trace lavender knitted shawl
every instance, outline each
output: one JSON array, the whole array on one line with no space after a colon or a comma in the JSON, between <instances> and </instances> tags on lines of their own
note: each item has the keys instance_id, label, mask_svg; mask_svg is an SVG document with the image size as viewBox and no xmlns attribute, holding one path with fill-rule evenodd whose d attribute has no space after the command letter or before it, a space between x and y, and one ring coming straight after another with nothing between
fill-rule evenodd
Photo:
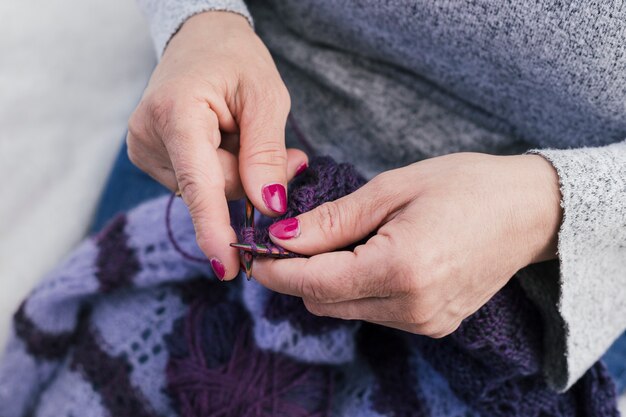
<instances>
[{"instance_id":1,"label":"lavender knitted shawl","mask_svg":"<svg viewBox=\"0 0 626 417\"><path fill-rule=\"evenodd\" d=\"M158 198L114 219L102 233L83 242L64 262L43 279L15 314L12 336L0 366L0 416L7 417L77 416L81 417L232 416L437 416L460 417L478 416L527 417L564 416L617 416L614 387L602 363L597 363L567 392L558 394L547 387L541 375L542 321L536 309L527 299L514 278L479 311L464 321L455 333L438 341L360 322L310 316L300 299L270 292L254 281L218 282L207 264L183 258L173 245L166 232L166 198ZM349 166L318 157L305 173L291 183L288 217L349 193L363 184L363 179ZM185 251L200 258L188 212L179 199L174 200L170 219L175 240ZM239 203L230 205L235 226L240 228L242 211ZM267 238L261 231L257 239Z\"/></svg>"}]
</instances>

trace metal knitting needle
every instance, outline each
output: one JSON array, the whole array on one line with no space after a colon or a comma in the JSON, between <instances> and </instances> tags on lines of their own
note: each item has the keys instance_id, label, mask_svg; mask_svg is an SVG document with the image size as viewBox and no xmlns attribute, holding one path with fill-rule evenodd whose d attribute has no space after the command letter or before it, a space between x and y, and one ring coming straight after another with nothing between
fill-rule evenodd
<instances>
[{"instance_id":1,"label":"metal knitting needle","mask_svg":"<svg viewBox=\"0 0 626 417\"><path fill-rule=\"evenodd\" d=\"M286 250L281 250L277 248L271 248L266 246L262 244L255 244L255 245L243 243L231 243L230 246L237 248L243 251L251 256L255 253L267 256L279 258L287 258L295 256L295 254Z\"/></svg>"},{"instance_id":2,"label":"metal knitting needle","mask_svg":"<svg viewBox=\"0 0 626 417\"><path fill-rule=\"evenodd\" d=\"M245 206L245 212L244 227L249 228L254 228L254 220L255 210L254 206L251 202L248 197L246 197ZM253 257L252 253L244 251L241 256L242 256L242 263L243 263L247 280L250 280L251 278L252 265Z\"/></svg>"}]
</instances>

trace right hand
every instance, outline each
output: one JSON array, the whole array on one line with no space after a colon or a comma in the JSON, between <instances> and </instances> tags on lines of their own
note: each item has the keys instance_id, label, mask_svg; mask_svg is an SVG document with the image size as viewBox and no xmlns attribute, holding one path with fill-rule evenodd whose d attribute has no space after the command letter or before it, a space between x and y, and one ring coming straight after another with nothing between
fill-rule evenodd
<instances>
[{"instance_id":1,"label":"right hand","mask_svg":"<svg viewBox=\"0 0 626 417\"><path fill-rule=\"evenodd\" d=\"M134 164L171 190L180 190L193 220L198 245L209 259L217 275L224 279L233 279L239 271L238 251L228 244L236 241L236 235L230 224L227 200L241 198L245 193L263 214L276 217L286 211L286 183L307 161L306 154L296 149L285 149L284 131L290 107L289 94L268 51L244 17L228 12L207 12L191 17L171 40L145 91L141 101L130 118L127 140L129 158Z\"/></svg>"}]
</instances>

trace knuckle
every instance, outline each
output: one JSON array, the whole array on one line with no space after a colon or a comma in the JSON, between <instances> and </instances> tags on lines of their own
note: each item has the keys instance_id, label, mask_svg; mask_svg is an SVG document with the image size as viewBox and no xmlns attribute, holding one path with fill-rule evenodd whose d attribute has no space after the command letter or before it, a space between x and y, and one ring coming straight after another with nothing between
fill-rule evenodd
<instances>
[{"instance_id":1,"label":"knuckle","mask_svg":"<svg viewBox=\"0 0 626 417\"><path fill-rule=\"evenodd\" d=\"M433 309L424 306L422 302L418 304L417 301L412 307L408 309L406 316L404 318L406 323L413 324L423 326L428 326L432 321L434 317Z\"/></svg>"},{"instance_id":2,"label":"knuckle","mask_svg":"<svg viewBox=\"0 0 626 417\"><path fill-rule=\"evenodd\" d=\"M326 300L319 288L308 280L303 283L302 293L306 298L316 303L321 303Z\"/></svg>"},{"instance_id":3,"label":"knuckle","mask_svg":"<svg viewBox=\"0 0 626 417\"><path fill-rule=\"evenodd\" d=\"M281 167L287 164L287 156L286 151L280 143L272 141L255 143L248 155L248 165L253 166L260 166Z\"/></svg>"},{"instance_id":4,"label":"knuckle","mask_svg":"<svg viewBox=\"0 0 626 417\"><path fill-rule=\"evenodd\" d=\"M300 280L299 294L302 294L302 297L314 303L322 303L327 302L328 298L319 280L309 277Z\"/></svg>"},{"instance_id":5,"label":"knuckle","mask_svg":"<svg viewBox=\"0 0 626 417\"><path fill-rule=\"evenodd\" d=\"M275 90L275 96L274 100L278 107L281 112L286 114L289 113L291 106L291 100L289 92L286 86L281 82L279 86Z\"/></svg>"},{"instance_id":6,"label":"knuckle","mask_svg":"<svg viewBox=\"0 0 626 417\"><path fill-rule=\"evenodd\" d=\"M368 182L367 186L368 185L376 195L390 195L390 191L398 189L398 180L395 172L393 171L385 171L378 174ZM379 199L382 200L389 200L387 199ZM394 186L390 186L391 183Z\"/></svg>"},{"instance_id":7,"label":"knuckle","mask_svg":"<svg viewBox=\"0 0 626 417\"><path fill-rule=\"evenodd\" d=\"M447 330L443 331L439 330L441 331L437 331L430 335L429 336L435 339L440 339L445 337L449 335L452 332Z\"/></svg>"},{"instance_id":8,"label":"knuckle","mask_svg":"<svg viewBox=\"0 0 626 417\"><path fill-rule=\"evenodd\" d=\"M424 276L430 277L430 280L434 282L447 277L452 276L453 272L454 266L448 256L446 256L446 252L434 247L424 245L418 249L420 254L418 263L418 267Z\"/></svg>"},{"instance_id":9,"label":"knuckle","mask_svg":"<svg viewBox=\"0 0 626 417\"><path fill-rule=\"evenodd\" d=\"M322 305L316 302L305 299L303 299L305 307L309 313L310 313L316 316L324 316L324 313Z\"/></svg>"},{"instance_id":10,"label":"knuckle","mask_svg":"<svg viewBox=\"0 0 626 417\"><path fill-rule=\"evenodd\" d=\"M155 93L155 95L147 99L146 104L146 111L150 118L152 128L154 132L162 137L164 141L169 138L176 140L184 140L186 137L186 130L184 127L193 111L194 107L190 104L188 99L182 99L175 95L167 95L160 93ZM206 114L210 115L211 111Z\"/></svg>"},{"instance_id":11,"label":"knuckle","mask_svg":"<svg viewBox=\"0 0 626 417\"><path fill-rule=\"evenodd\" d=\"M202 251L207 252L210 250L210 245L211 239L206 235L202 229L198 230L196 230L196 241L197 245Z\"/></svg>"},{"instance_id":12,"label":"knuckle","mask_svg":"<svg viewBox=\"0 0 626 417\"><path fill-rule=\"evenodd\" d=\"M127 154L130 161L136 166L141 169L142 163L142 159L139 155L139 153L136 146L134 142L130 140L127 140Z\"/></svg>"},{"instance_id":13,"label":"knuckle","mask_svg":"<svg viewBox=\"0 0 626 417\"><path fill-rule=\"evenodd\" d=\"M287 88L281 79L269 82L265 79L260 79L254 78L245 83L252 88L245 88L247 95L247 99L254 103L261 105L261 108L268 108L275 114L279 114L286 117L291 107L291 100L289 92Z\"/></svg>"},{"instance_id":14,"label":"knuckle","mask_svg":"<svg viewBox=\"0 0 626 417\"><path fill-rule=\"evenodd\" d=\"M372 178L369 182L369 185L374 188L379 189L383 188L384 186L387 182L389 175L389 171L384 171L380 173L379 173Z\"/></svg>"},{"instance_id":15,"label":"knuckle","mask_svg":"<svg viewBox=\"0 0 626 417\"><path fill-rule=\"evenodd\" d=\"M461 320L457 320L450 326L446 332L446 335L452 334L453 333L459 328L461 324Z\"/></svg>"},{"instance_id":16,"label":"knuckle","mask_svg":"<svg viewBox=\"0 0 626 417\"><path fill-rule=\"evenodd\" d=\"M434 329L434 330L430 336L431 337L436 339L440 339L449 335L453 333L457 330L461 323L461 322L462 321L458 320L451 323L450 323L446 326L441 325L440 324L439 329Z\"/></svg>"},{"instance_id":17,"label":"knuckle","mask_svg":"<svg viewBox=\"0 0 626 417\"><path fill-rule=\"evenodd\" d=\"M129 134L127 142L131 143L145 136L145 128L146 124L145 115L141 109L137 108L131 115L128 121L128 130Z\"/></svg>"},{"instance_id":18,"label":"knuckle","mask_svg":"<svg viewBox=\"0 0 626 417\"><path fill-rule=\"evenodd\" d=\"M397 255L393 255L393 259L390 264L389 269L391 275L388 279L388 281L393 281L394 293L405 295L410 295L419 294L419 289L420 281L412 265L408 262L406 258Z\"/></svg>"},{"instance_id":19,"label":"knuckle","mask_svg":"<svg viewBox=\"0 0 626 417\"><path fill-rule=\"evenodd\" d=\"M172 96L164 94L155 94L147 99L145 104L146 106L146 110L152 119L155 125L162 129L169 125L171 118L175 111L176 105L176 99Z\"/></svg>"},{"instance_id":20,"label":"knuckle","mask_svg":"<svg viewBox=\"0 0 626 417\"><path fill-rule=\"evenodd\" d=\"M419 325L419 333L423 335L438 339L443 337L447 335L446 329L439 323L433 322L429 322L424 324Z\"/></svg>"},{"instance_id":21,"label":"knuckle","mask_svg":"<svg viewBox=\"0 0 626 417\"><path fill-rule=\"evenodd\" d=\"M141 170L149 174L151 173L150 166L150 161L146 160L145 156L141 151L141 147L135 142L131 140L127 140L127 156L131 163Z\"/></svg>"},{"instance_id":22,"label":"knuckle","mask_svg":"<svg viewBox=\"0 0 626 417\"><path fill-rule=\"evenodd\" d=\"M194 182L185 182L181 183L179 180L179 190L189 210L190 214L194 217L199 213L201 208L203 205L199 194L197 190L197 184Z\"/></svg>"},{"instance_id":23,"label":"knuckle","mask_svg":"<svg viewBox=\"0 0 626 417\"><path fill-rule=\"evenodd\" d=\"M208 205L206 194L211 194L207 192L211 189L221 190L221 192L225 192L225 183L218 184L207 180L206 183L201 186L198 176L186 170L179 170L176 174L176 178L178 186L183 198L191 213L195 214ZM201 191L206 191L205 194Z\"/></svg>"},{"instance_id":24,"label":"knuckle","mask_svg":"<svg viewBox=\"0 0 626 417\"><path fill-rule=\"evenodd\" d=\"M341 235L343 226L342 225L342 212L338 204L333 201L328 201L320 205L317 211L317 222L320 230L328 236Z\"/></svg>"}]
</instances>

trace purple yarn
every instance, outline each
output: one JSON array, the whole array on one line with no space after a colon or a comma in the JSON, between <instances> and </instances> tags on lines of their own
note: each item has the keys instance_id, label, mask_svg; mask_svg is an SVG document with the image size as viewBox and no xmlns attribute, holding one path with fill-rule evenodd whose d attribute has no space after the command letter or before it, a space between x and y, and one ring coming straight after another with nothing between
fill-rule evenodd
<instances>
[{"instance_id":1,"label":"purple yarn","mask_svg":"<svg viewBox=\"0 0 626 417\"><path fill-rule=\"evenodd\" d=\"M104 344L97 333L89 325L87 319L89 313L84 313L85 315L80 324L77 336L77 343L72 352L71 369L82 374L85 380L90 383L94 391L99 393L102 402L109 411L111 416L122 417L158 417L157 413L150 407L149 403L142 393L133 386L130 377L132 368L124 356L112 356L103 349Z\"/></svg>"},{"instance_id":2,"label":"purple yarn","mask_svg":"<svg viewBox=\"0 0 626 417\"><path fill-rule=\"evenodd\" d=\"M213 306L197 299L191 306L188 314L175 325L174 331L167 340L170 357L167 368L168 393L174 398L176 410L184 417L263 417L267 416L324 417L329 415L332 389L332 374L328 367L301 363L282 354L259 350L252 337L250 321L239 304L224 302Z\"/></svg>"},{"instance_id":3,"label":"purple yarn","mask_svg":"<svg viewBox=\"0 0 626 417\"><path fill-rule=\"evenodd\" d=\"M79 415L87 407L102 407L102 412L94 415L147 416L159 415L204 416L318 416L371 416L534 417L557 416L617 417L614 384L600 361L591 367L569 391L560 394L548 388L542 375L543 342L542 318L515 278L449 336L436 340L366 323L317 317L307 312L300 299L272 292L256 283L242 280L226 283L206 279L204 268L180 268L191 259L176 256L166 239L173 230L163 224L188 225L177 231L180 252L194 241L191 220L175 210L174 219L162 221L164 199L159 199L113 221L107 231L78 249L65 264L46 277L15 315L13 340L0 367L0 409L14 408L10 416L25 417L32 410L63 410L62 415ZM292 182L287 216L293 216L353 191L364 182L352 167L325 158L312 160L310 169ZM260 218L253 241L268 244L267 227L274 219ZM65 325L50 327L50 322L57 319ZM231 212L243 216L243 205ZM241 232L241 223L233 225Z\"/></svg>"},{"instance_id":4,"label":"purple yarn","mask_svg":"<svg viewBox=\"0 0 626 417\"><path fill-rule=\"evenodd\" d=\"M100 284L100 290L103 292L110 292L118 288L130 285L135 275L140 269L139 262L135 253L128 245L128 237L125 231L127 220L125 214L120 214L113 219L96 237L96 241L99 249L96 265L97 269L96 276Z\"/></svg>"},{"instance_id":5,"label":"purple yarn","mask_svg":"<svg viewBox=\"0 0 626 417\"><path fill-rule=\"evenodd\" d=\"M20 306L14 316L13 321L14 330L17 336L21 338L25 344L28 353L37 358L49 360L59 359L64 356L74 340L74 336L73 332L67 332L52 334L41 329L40 330L27 315L25 311L26 305L26 300Z\"/></svg>"},{"instance_id":6,"label":"purple yarn","mask_svg":"<svg viewBox=\"0 0 626 417\"><path fill-rule=\"evenodd\" d=\"M170 197L167 204L166 209L166 213L165 217L167 234L170 242L176 251L185 259L193 262L197 262L206 264L210 264L210 261L205 257L198 257L191 254L184 250L179 244L175 238L171 224L171 211L173 203L177 195L173 193Z\"/></svg>"}]
</instances>

